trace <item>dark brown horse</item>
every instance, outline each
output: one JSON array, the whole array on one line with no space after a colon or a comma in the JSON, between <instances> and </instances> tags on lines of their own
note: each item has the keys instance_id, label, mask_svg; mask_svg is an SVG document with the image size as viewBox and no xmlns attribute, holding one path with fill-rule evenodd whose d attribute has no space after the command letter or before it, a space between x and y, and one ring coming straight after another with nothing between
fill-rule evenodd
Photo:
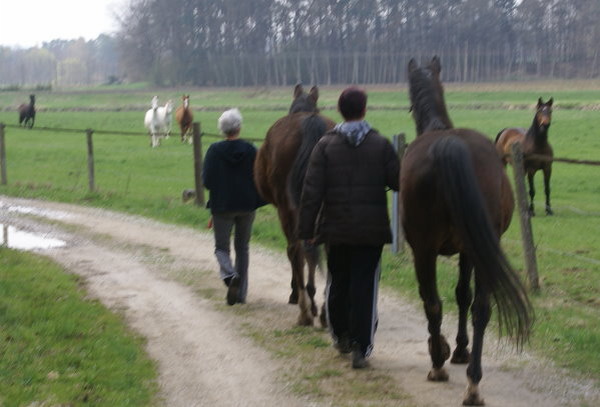
<instances>
[{"instance_id":1,"label":"dark brown horse","mask_svg":"<svg viewBox=\"0 0 600 407\"><path fill-rule=\"evenodd\" d=\"M531 126L526 130L523 128L508 128L504 129L498 133L495 141L497 150L501 157L505 165L510 159L511 150L514 143L520 143L522 148L524 159L524 171L527 176L529 187L530 203L529 210L531 215L535 216L534 203L535 190L534 183L534 175L539 170L543 170L545 197L546 195L545 210L547 215L553 215L550 203L550 181L552 170L552 165L553 151L551 146L548 141L548 132L551 122L553 98L551 98L545 103L539 97L535 114Z\"/></svg>"},{"instance_id":2,"label":"dark brown horse","mask_svg":"<svg viewBox=\"0 0 600 407\"><path fill-rule=\"evenodd\" d=\"M318 313L314 298L315 292L315 270L318 264L316 248L305 249L297 236L297 227L300 196L309 156L314 146L324 133L336 124L318 113L317 105L318 95L318 87L313 87L309 93L304 92L302 85L297 85L294 90L294 98L288 114L275 122L268 131L264 141L257 154L254 170L255 183L261 196L277 208L279 220L287 241L287 253L292 269L292 292L289 298L289 303L298 303L300 308L299 325L312 325L314 318ZM306 263L308 270L308 280L305 284L304 267ZM321 322L325 327L325 315L321 312Z\"/></svg>"},{"instance_id":3,"label":"dark brown horse","mask_svg":"<svg viewBox=\"0 0 600 407\"><path fill-rule=\"evenodd\" d=\"M452 363L467 363L468 386L463 405L483 405L478 386L482 376L481 361L484 332L491 315L491 301L496 303L501 330L515 336L520 346L528 335L531 323L531 307L525 290L500 247L500 237L509 225L514 207L513 196L509 182L492 142L481 133L468 129L455 129L447 113L440 77L441 63L435 56L427 67L419 67L413 59L408 66L409 86L413 117L416 123L417 137L409 146L402 162L400 181L402 220L406 238L412 249L416 275L428 322L429 350L433 366L427 377L432 381L445 381L449 379L443 365L450 356L450 347L441 332L442 304L436 286L436 256L459 254L459 277L455 293L459 309L457 344L452 356ZM472 351L468 352L467 317L471 306L473 328ZM475 294L473 299L470 284L473 268Z\"/></svg>"},{"instance_id":4,"label":"dark brown horse","mask_svg":"<svg viewBox=\"0 0 600 407\"><path fill-rule=\"evenodd\" d=\"M30 100L29 104L22 104L18 107L19 117L19 125L22 126L32 128L34 124L36 111L35 108L35 94L30 94Z\"/></svg>"},{"instance_id":5,"label":"dark brown horse","mask_svg":"<svg viewBox=\"0 0 600 407\"><path fill-rule=\"evenodd\" d=\"M186 141L191 142L191 134L193 118L193 114L191 110L189 102L190 96L188 95L182 95L182 105L177 108L175 115L177 121L180 127L181 137L181 141L184 142Z\"/></svg>"}]
</instances>

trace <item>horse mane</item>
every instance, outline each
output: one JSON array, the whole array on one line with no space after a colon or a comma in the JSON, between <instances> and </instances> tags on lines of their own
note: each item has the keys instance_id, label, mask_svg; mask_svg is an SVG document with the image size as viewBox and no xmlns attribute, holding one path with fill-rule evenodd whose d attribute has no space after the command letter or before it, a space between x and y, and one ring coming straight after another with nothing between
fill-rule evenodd
<instances>
[{"instance_id":1,"label":"horse mane","mask_svg":"<svg viewBox=\"0 0 600 407\"><path fill-rule=\"evenodd\" d=\"M310 156L314 147L327 130L325 121L318 114L313 114L303 120L302 125L302 140L290 173L289 184L289 190L293 203L299 208L304 180L306 173Z\"/></svg>"},{"instance_id":2,"label":"horse mane","mask_svg":"<svg viewBox=\"0 0 600 407\"><path fill-rule=\"evenodd\" d=\"M410 97L412 105L411 109L416 125L418 135L428 131L451 129L453 125L449 117L443 97L443 89L439 79L439 72L435 70L431 63L427 68L418 68L412 59L409 68L409 81Z\"/></svg>"}]
</instances>

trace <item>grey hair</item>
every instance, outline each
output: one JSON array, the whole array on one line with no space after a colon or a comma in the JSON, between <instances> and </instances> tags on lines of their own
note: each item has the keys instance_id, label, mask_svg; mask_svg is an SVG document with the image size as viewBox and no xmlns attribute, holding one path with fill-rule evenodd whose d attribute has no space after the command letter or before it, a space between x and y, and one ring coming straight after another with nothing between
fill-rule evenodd
<instances>
[{"instance_id":1,"label":"grey hair","mask_svg":"<svg viewBox=\"0 0 600 407\"><path fill-rule=\"evenodd\" d=\"M235 132L241 128L242 121L242 117L240 112L237 108L233 108L224 112L218 119L218 127L220 131L224 134L230 134Z\"/></svg>"}]
</instances>

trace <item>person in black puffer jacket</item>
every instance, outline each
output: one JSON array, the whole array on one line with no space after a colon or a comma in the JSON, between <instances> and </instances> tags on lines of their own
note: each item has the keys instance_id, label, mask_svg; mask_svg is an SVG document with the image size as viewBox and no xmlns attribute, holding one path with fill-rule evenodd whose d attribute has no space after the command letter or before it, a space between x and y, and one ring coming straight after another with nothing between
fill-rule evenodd
<instances>
[{"instance_id":1,"label":"person in black puffer jacket","mask_svg":"<svg viewBox=\"0 0 600 407\"><path fill-rule=\"evenodd\" d=\"M260 198L253 180L253 168L257 150L252 144L239 138L241 130L242 117L238 109L230 109L222 114L218 121L218 127L225 136L225 140L213 143L206 152L202 175L204 184L211 194L207 206L211 211L215 242L215 254L220 267L220 277L228 288L227 304L245 303L248 286L249 244L256 209L266 203ZM234 226L235 263L232 263L230 253L230 238Z\"/></svg>"},{"instance_id":2,"label":"person in black puffer jacket","mask_svg":"<svg viewBox=\"0 0 600 407\"><path fill-rule=\"evenodd\" d=\"M350 87L342 92L338 101L338 109L345 121L323 136L312 151L302 190L299 224L299 236L308 246L325 242L327 249L328 283L326 304L328 323L335 347L342 353L352 353L352 368L362 368L368 365L366 359L372 351L377 321L377 298L381 256L383 245L392 241L386 194L389 189L399 190L399 162L397 154L390 142L375 130L365 121L367 97L365 92L355 87Z\"/></svg>"}]
</instances>

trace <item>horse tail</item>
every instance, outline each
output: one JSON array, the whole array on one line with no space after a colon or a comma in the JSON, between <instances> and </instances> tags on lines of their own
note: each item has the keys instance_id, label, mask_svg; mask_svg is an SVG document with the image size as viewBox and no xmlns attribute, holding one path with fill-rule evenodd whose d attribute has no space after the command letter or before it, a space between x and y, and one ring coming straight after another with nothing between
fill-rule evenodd
<instances>
[{"instance_id":1,"label":"horse tail","mask_svg":"<svg viewBox=\"0 0 600 407\"><path fill-rule=\"evenodd\" d=\"M431 149L436 165L436 176L444 197L448 203L453 222L460 234L467 253L475 266L476 283L486 292L490 294L497 306L501 334L504 330L508 335L516 339L518 348L527 339L533 319L533 311L525 289L500 246L500 237L494 228L476 177L469 150L463 141L455 137L444 137L435 143Z\"/></svg>"},{"instance_id":2,"label":"horse tail","mask_svg":"<svg viewBox=\"0 0 600 407\"><path fill-rule=\"evenodd\" d=\"M316 114L312 114L302 121L302 140L290 173L288 188L293 204L299 208L303 184L308 165L310 155L314 147L327 130L326 124L322 117Z\"/></svg>"}]
</instances>

